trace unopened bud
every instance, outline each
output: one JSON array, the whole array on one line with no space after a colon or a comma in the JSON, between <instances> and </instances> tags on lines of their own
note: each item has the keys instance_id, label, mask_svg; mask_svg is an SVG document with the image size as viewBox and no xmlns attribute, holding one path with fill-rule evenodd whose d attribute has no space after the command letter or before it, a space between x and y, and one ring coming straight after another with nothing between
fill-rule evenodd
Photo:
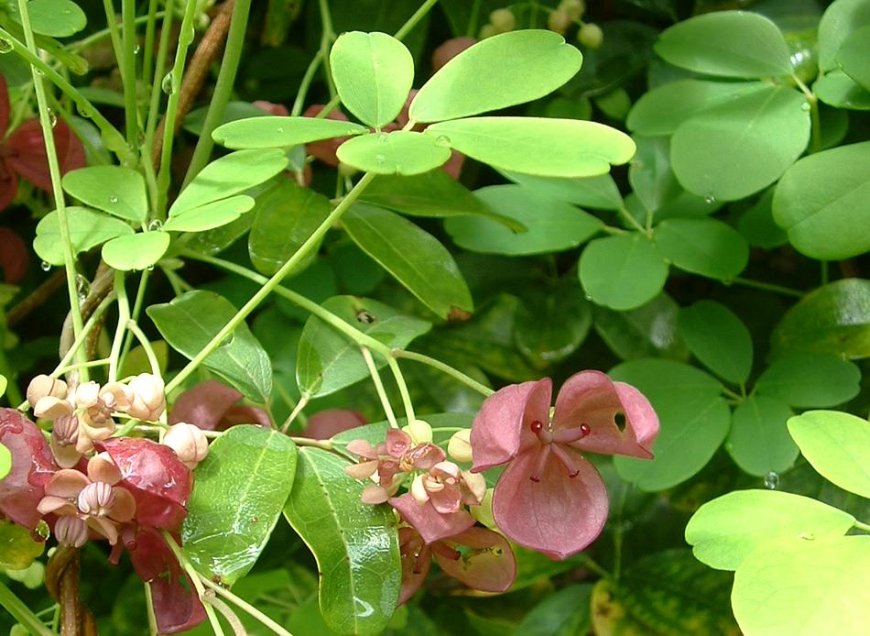
<instances>
[{"instance_id":1,"label":"unopened bud","mask_svg":"<svg viewBox=\"0 0 870 636\"><path fill-rule=\"evenodd\" d=\"M128 412L132 417L143 420L154 421L158 419L165 409L165 402L164 383L161 378L153 374L143 373L130 380L129 387L133 394L133 400Z\"/></svg>"},{"instance_id":2,"label":"unopened bud","mask_svg":"<svg viewBox=\"0 0 870 636\"><path fill-rule=\"evenodd\" d=\"M604 37L603 31L597 24L591 23L584 23L578 32L578 41L584 46L591 49L597 49L602 45Z\"/></svg>"},{"instance_id":3,"label":"unopened bud","mask_svg":"<svg viewBox=\"0 0 870 636\"><path fill-rule=\"evenodd\" d=\"M514 30L516 26L516 20L512 11L507 8L501 8L495 10L490 13L490 22L495 28L497 33L504 33Z\"/></svg>"},{"instance_id":4,"label":"unopened bud","mask_svg":"<svg viewBox=\"0 0 870 636\"><path fill-rule=\"evenodd\" d=\"M464 429L457 432L449 439L447 452L449 456L457 462L465 463L469 463L473 461L472 452L472 448L470 442L470 429Z\"/></svg>"},{"instance_id":5,"label":"unopened bud","mask_svg":"<svg viewBox=\"0 0 870 636\"><path fill-rule=\"evenodd\" d=\"M76 407L86 409L97 405L99 399L100 387L95 381L90 381L77 386L75 390L74 399Z\"/></svg>"},{"instance_id":6,"label":"unopened bud","mask_svg":"<svg viewBox=\"0 0 870 636\"><path fill-rule=\"evenodd\" d=\"M557 33L564 35L573 22L569 14L563 9L551 11L548 17L547 26L548 29Z\"/></svg>"},{"instance_id":7,"label":"unopened bud","mask_svg":"<svg viewBox=\"0 0 870 636\"><path fill-rule=\"evenodd\" d=\"M38 418L44 418L54 420L72 414L73 408L67 400L49 395L39 399L34 405L33 414Z\"/></svg>"},{"instance_id":8,"label":"unopened bud","mask_svg":"<svg viewBox=\"0 0 870 636\"><path fill-rule=\"evenodd\" d=\"M202 430L197 426L186 423L179 423L172 426L164 437L162 443L173 449L182 463L192 470L208 455L208 441Z\"/></svg>"},{"instance_id":9,"label":"unopened bud","mask_svg":"<svg viewBox=\"0 0 870 636\"><path fill-rule=\"evenodd\" d=\"M34 377L29 384L26 393L27 400L31 406L35 406L40 399L49 396L60 399L66 398L68 389L67 384L62 380L54 378L44 374L41 374Z\"/></svg>"},{"instance_id":10,"label":"unopened bud","mask_svg":"<svg viewBox=\"0 0 870 636\"><path fill-rule=\"evenodd\" d=\"M99 392L99 398L105 407L112 411L126 412L132 404L133 398L133 391L129 386L118 382L112 382L103 386Z\"/></svg>"},{"instance_id":11,"label":"unopened bud","mask_svg":"<svg viewBox=\"0 0 870 636\"><path fill-rule=\"evenodd\" d=\"M61 545L66 545L78 548L82 547L88 540L88 529L86 523L80 518L73 516L60 516L55 524L54 531L56 538Z\"/></svg>"},{"instance_id":12,"label":"unopened bud","mask_svg":"<svg viewBox=\"0 0 870 636\"><path fill-rule=\"evenodd\" d=\"M477 42L474 38L464 36L451 39L444 42L434 50L432 57L432 66L433 72L439 70L458 54Z\"/></svg>"},{"instance_id":13,"label":"unopened bud","mask_svg":"<svg viewBox=\"0 0 870 636\"><path fill-rule=\"evenodd\" d=\"M581 18L585 12L586 8L584 0L562 0L559 9L567 13L571 20L577 20Z\"/></svg>"},{"instance_id":14,"label":"unopened bud","mask_svg":"<svg viewBox=\"0 0 870 636\"><path fill-rule=\"evenodd\" d=\"M466 487L471 500L465 502L474 505L480 505L485 497L487 490L486 480L481 473L473 473L469 471L462 471L461 476Z\"/></svg>"},{"instance_id":15,"label":"unopened bud","mask_svg":"<svg viewBox=\"0 0 870 636\"><path fill-rule=\"evenodd\" d=\"M413 480L410 489L410 493L416 502L421 505L425 504L429 499L429 494L424 481L424 474L418 474Z\"/></svg>"},{"instance_id":16,"label":"unopened bud","mask_svg":"<svg viewBox=\"0 0 870 636\"><path fill-rule=\"evenodd\" d=\"M493 36L499 34L499 32L493 24L487 23L481 27L478 37L479 41Z\"/></svg>"},{"instance_id":17,"label":"unopened bud","mask_svg":"<svg viewBox=\"0 0 870 636\"><path fill-rule=\"evenodd\" d=\"M423 420L415 419L409 424L405 426L402 430L412 437L413 447L422 444L427 444L432 442L433 436L431 425L427 422Z\"/></svg>"}]
</instances>

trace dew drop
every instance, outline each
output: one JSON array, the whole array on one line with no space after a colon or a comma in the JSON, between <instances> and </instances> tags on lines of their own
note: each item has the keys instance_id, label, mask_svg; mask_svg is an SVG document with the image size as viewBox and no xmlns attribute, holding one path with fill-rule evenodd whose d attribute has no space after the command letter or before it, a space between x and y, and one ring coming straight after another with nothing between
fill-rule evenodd
<instances>
[{"instance_id":1,"label":"dew drop","mask_svg":"<svg viewBox=\"0 0 870 636\"><path fill-rule=\"evenodd\" d=\"M42 270L46 272L50 271L52 265L45 261L42 261L40 266Z\"/></svg>"},{"instance_id":2,"label":"dew drop","mask_svg":"<svg viewBox=\"0 0 870 636\"><path fill-rule=\"evenodd\" d=\"M378 142L383 144L388 142L388 135L383 133L381 133L378 137Z\"/></svg>"},{"instance_id":3,"label":"dew drop","mask_svg":"<svg viewBox=\"0 0 870 636\"><path fill-rule=\"evenodd\" d=\"M136 44L133 50L133 54L136 55L138 55L141 51L141 46L138 44Z\"/></svg>"},{"instance_id":4,"label":"dew drop","mask_svg":"<svg viewBox=\"0 0 870 636\"><path fill-rule=\"evenodd\" d=\"M91 118L93 116L93 112L91 108L87 104L83 102L78 102L80 103L76 103L76 109L80 116L87 118Z\"/></svg>"},{"instance_id":5,"label":"dew drop","mask_svg":"<svg viewBox=\"0 0 870 636\"><path fill-rule=\"evenodd\" d=\"M169 95L173 94L175 89L174 84L174 77L172 72L168 72L164 77L161 83L161 88L165 94Z\"/></svg>"},{"instance_id":6,"label":"dew drop","mask_svg":"<svg viewBox=\"0 0 870 636\"><path fill-rule=\"evenodd\" d=\"M765 487L771 490L775 490L779 484L779 474L771 470L764 478L764 483Z\"/></svg>"},{"instance_id":7,"label":"dew drop","mask_svg":"<svg viewBox=\"0 0 870 636\"><path fill-rule=\"evenodd\" d=\"M711 194L707 194L704 198L705 203L709 204L713 204L716 200L714 195Z\"/></svg>"},{"instance_id":8,"label":"dew drop","mask_svg":"<svg viewBox=\"0 0 870 636\"><path fill-rule=\"evenodd\" d=\"M149 231L156 231L162 229L163 224L160 220L154 219L149 223L148 228Z\"/></svg>"},{"instance_id":9,"label":"dew drop","mask_svg":"<svg viewBox=\"0 0 870 636\"><path fill-rule=\"evenodd\" d=\"M81 301L83 297L86 297L90 291L90 283L84 276L80 275L76 275L75 280L77 294L78 294Z\"/></svg>"},{"instance_id":10,"label":"dew drop","mask_svg":"<svg viewBox=\"0 0 870 636\"><path fill-rule=\"evenodd\" d=\"M444 135L440 135L436 137L435 142L436 145L442 147L451 147L451 142L450 138Z\"/></svg>"},{"instance_id":11,"label":"dew drop","mask_svg":"<svg viewBox=\"0 0 870 636\"><path fill-rule=\"evenodd\" d=\"M285 131L283 127L279 127L277 128L276 129L276 133L281 134L283 134Z\"/></svg>"},{"instance_id":12,"label":"dew drop","mask_svg":"<svg viewBox=\"0 0 870 636\"><path fill-rule=\"evenodd\" d=\"M384 164L386 160L386 157L382 154L377 154L375 157L377 164L380 165Z\"/></svg>"},{"instance_id":13,"label":"dew drop","mask_svg":"<svg viewBox=\"0 0 870 636\"><path fill-rule=\"evenodd\" d=\"M115 204L119 202L119 197L116 195L110 195L108 198L109 203Z\"/></svg>"},{"instance_id":14,"label":"dew drop","mask_svg":"<svg viewBox=\"0 0 870 636\"><path fill-rule=\"evenodd\" d=\"M12 42L5 38L0 38L0 54L10 53L14 48Z\"/></svg>"},{"instance_id":15,"label":"dew drop","mask_svg":"<svg viewBox=\"0 0 870 636\"><path fill-rule=\"evenodd\" d=\"M34 68L33 71L36 76L40 77L44 77L44 71L39 68Z\"/></svg>"},{"instance_id":16,"label":"dew drop","mask_svg":"<svg viewBox=\"0 0 870 636\"><path fill-rule=\"evenodd\" d=\"M54 128L57 124L58 119L56 114L55 111L49 108L48 110L48 114L50 122L51 127Z\"/></svg>"},{"instance_id":17,"label":"dew drop","mask_svg":"<svg viewBox=\"0 0 870 636\"><path fill-rule=\"evenodd\" d=\"M804 102L803 104L802 102L801 109L804 111L809 111L811 110L811 106L808 102Z\"/></svg>"}]
</instances>

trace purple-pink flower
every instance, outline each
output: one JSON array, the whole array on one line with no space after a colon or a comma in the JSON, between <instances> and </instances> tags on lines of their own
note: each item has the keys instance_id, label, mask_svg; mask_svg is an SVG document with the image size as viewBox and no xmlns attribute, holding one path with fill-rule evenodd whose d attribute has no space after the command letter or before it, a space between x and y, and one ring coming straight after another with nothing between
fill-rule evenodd
<instances>
[{"instance_id":1,"label":"purple-pink flower","mask_svg":"<svg viewBox=\"0 0 870 636\"><path fill-rule=\"evenodd\" d=\"M613 380L599 371L584 371L571 376L562 387L551 415L552 380L544 379L505 387L486 399L472 426L473 472L479 472L500 465L507 465L495 488L493 498L493 516L499 528L516 543L558 559L563 559L584 549L601 533L608 514L608 501L604 482L595 467L580 454L584 451L652 458L651 447L659 431L658 419L648 400L635 387Z\"/></svg>"}]
</instances>

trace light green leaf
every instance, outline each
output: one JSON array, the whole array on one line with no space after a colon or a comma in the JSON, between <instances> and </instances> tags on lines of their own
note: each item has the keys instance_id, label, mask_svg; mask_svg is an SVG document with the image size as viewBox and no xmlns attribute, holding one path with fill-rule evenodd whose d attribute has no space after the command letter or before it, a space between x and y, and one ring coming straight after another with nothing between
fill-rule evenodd
<instances>
[{"instance_id":1,"label":"light green leaf","mask_svg":"<svg viewBox=\"0 0 870 636\"><path fill-rule=\"evenodd\" d=\"M219 295L208 291L194 290L175 298L169 303L152 305L146 311L165 340L177 351L190 360L236 315L236 310L231 303ZM262 403L270 397L272 385L272 371L267 354L243 321L236 328L232 335L203 360L205 366L237 388L249 399Z\"/></svg>"},{"instance_id":2,"label":"light green leaf","mask_svg":"<svg viewBox=\"0 0 870 636\"><path fill-rule=\"evenodd\" d=\"M794 407L828 407L843 403L858 395L860 389L861 373L856 365L835 355L818 353L796 352L777 359L763 372L756 382L756 390L767 396L777 397Z\"/></svg>"},{"instance_id":3,"label":"light green leaf","mask_svg":"<svg viewBox=\"0 0 870 636\"><path fill-rule=\"evenodd\" d=\"M0 568L16 570L22 570L29 567L43 552L45 547L45 542L34 540L34 534L31 530L2 518L0 522Z\"/></svg>"},{"instance_id":4,"label":"light green leaf","mask_svg":"<svg viewBox=\"0 0 870 636\"><path fill-rule=\"evenodd\" d=\"M618 188L612 177L608 174L593 177L575 178L544 177L508 171L501 171L505 177L531 191L580 206L604 210L618 210L622 205L623 200Z\"/></svg>"},{"instance_id":5,"label":"light green leaf","mask_svg":"<svg viewBox=\"0 0 870 636\"><path fill-rule=\"evenodd\" d=\"M783 400L753 394L734 409L731 430L725 446L737 465L746 473L757 476L783 472L791 468L799 453L786 428L786 422L793 414L788 405Z\"/></svg>"},{"instance_id":6,"label":"light green leaf","mask_svg":"<svg viewBox=\"0 0 870 636\"><path fill-rule=\"evenodd\" d=\"M241 425L232 427L210 444L208 457L197 466L195 484L187 505L188 514L184 521L181 534L183 550L198 571L213 581L230 587L251 569L265 546L282 512L293 483L297 460L296 445L281 432L252 425Z\"/></svg>"},{"instance_id":7,"label":"light green leaf","mask_svg":"<svg viewBox=\"0 0 870 636\"><path fill-rule=\"evenodd\" d=\"M315 231L333 209L327 198L311 189L302 187L290 180L281 180L276 185L257 197L255 208L255 217L248 240L248 246L251 262L257 270L266 275L272 275L288 260ZM298 269L303 268L306 264L303 260Z\"/></svg>"},{"instance_id":8,"label":"light green leaf","mask_svg":"<svg viewBox=\"0 0 870 636\"><path fill-rule=\"evenodd\" d=\"M270 116L264 116L233 121L218 127L213 131L212 136L215 141L230 149L262 149L288 147L331 138L363 134L369 132L368 128L354 123L323 118Z\"/></svg>"},{"instance_id":9,"label":"light green leaf","mask_svg":"<svg viewBox=\"0 0 870 636\"><path fill-rule=\"evenodd\" d=\"M758 547L785 539L805 539L809 541L841 536L851 528L855 520L850 514L810 498L774 490L744 490L732 492L704 504L690 519L685 532L686 541L692 545L696 558L713 568L733 571Z\"/></svg>"},{"instance_id":10,"label":"light green leaf","mask_svg":"<svg viewBox=\"0 0 870 636\"><path fill-rule=\"evenodd\" d=\"M866 634L868 611L870 604L870 586L866 585L867 573L870 569L870 536L862 535L811 541L796 539L780 542L766 550L759 550L749 555L736 572L732 597L734 615L744 633L771 636L792 636L799 633L812 634L836 634L840 636L862 636Z\"/></svg>"},{"instance_id":11,"label":"light green leaf","mask_svg":"<svg viewBox=\"0 0 870 636\"><path fill-rule=\"evenodd\" d=\"M688 190L703 197L728 201L742 198L759 191L774 182L798 159L808 144L811 125L808 103L802 94L786 86L768 86L725 104L709 109L679 126L673 136L671 144L671 163L678 180Z\"/></svg>"},{"instance_id":12,"label":"light green leaf","mask_svg":"<svg viewBox=\"0 0 870 636\"><path fill-rule=\"evenodd\" d=\"M865 89L870 91L870 24L852 32L842 45L837 54L837 59L843 71Z\"/></svg>"},{"instance_id":13,"label":"light green leaf","mask_svg":"<svg viewBox=\"0 0 870 636\"><path fill-rule=\"evenodd\" d=\"M870 356L870 281L856 278L850 278L827 284L809 293L788 310L774 330L771 340L774 353L784 353L792 351L811 351L829 353L848 358L856 359Z\"/></svg>"},{"instance_id":14,"label":"light green leaf","mask_svg":"<svg viewBox=\"0 0 870 636\"><path fill-rule=\"evenodd\" d=\"M215 201L193 208L186 208L170 215L167 221L163 226L163 231L190 232L201 232L226 225L234 221L254 207L255 201L252 197L245 195L237 195Z\"/></svg>"},{"instance_id":15,"label":"light green leaf","mask_svg":"<svg viewBox=\"0 0 870 636\"><path fill-rule=\"evenodd\" d=\"M306 323L299 341L296 366L297 383L301 392L315 397L327 395L359 381L368 376L369 372L357 344L317 317L311 315ZM417 318L401 314L391 307L373 300L348 296L336 296L325 301L321 306L339 319L393 348L404 348L413 340L429 331L431 323ZM387 362L379 356L374 356L376 366L383 367Z\"/></svg>"},{"instance_id":16,"label":"light green leaf","mask_svg":"<svg viewBox=\"0 0 870 636\"><path fill-rule=\"evenodd\" d=\"M608 173L611 164L627 163L635 153L635 146L630 137L615 129L602 124L582 120L523 117L476 117L438 123L428 127L424 134L433 136L439 142L498 169L543 176L562 177L590 177Z\"/></svg>"},{"instance_id":17,"label":"light green leaf","mask_svg":"<svg viewBox=\"0 0 870 636\"><path fill-rule=\"evenodd\" d=\"M151 373L152 370L148 356L142 346L139 345L132 348L124 358L123 363L119 369L118 373L118 377L129 377L145 373ZM149 343L152 351L157 359L158 367L162 375L165 375L168 367L169 357L169 348L167 343L163 340L154 340Z\"/></svg>"},{"instance_id":18,"label":"light green leaf","mask_svg":"<svg viewBox=\"0 0 870 636\"><path fill-rule=\"evenodd\" d=\"M166 232L158 230L127 235L112 239L103 245L102 252L102 259L110 266L122 271L137 270L143 270L154 265L162 258L170 244L170 235Z\"/></svg>"},{"instance_id":19,"label":"light green leaf","mask_svg":"<svg viewBox=\"0 0 870 636\"><path fill-rule=\"evenodd\" d=\"M860 255L870 249L870 233L856 230L870 225L870 209L864 204L870 196L870 141L838 147L814 154L800 160L786 171L776 188L772 205L774 221L788 232L789 241L803 254L821 260L840 260Z\"/></svg>"},{"instance_id":20,"label":"light green leaf","mask_svg":"<svg viewBox=\"0 0 870 636\"><path fill-rule=\"evenodd\" d=\"M841 488L870 500L870 472L866 458L870 455L870 423L865 419L846 413L834 411L810 411L792 418L788 422L788 429L804 456L821 475Z\"/></svg>"},{"instance_id":21,"label":"light green leaf","mask_svg":"<svg viewBox=\"0 0 870 636\"><path fill-rule=\"evenodd\" d=\"M764 82L728 82L693 79L683 79L659 86L642 95L630 112L626 121L627 127L636 134L652 136L673 134L682 123L713 108L730 104L744 97L766 89L769 85Z\"/></svg>"},{"instance_id":22,"label":"light green leaf","mask_svg":"<svg viewBox=\"0 0 870 636\"><path fill-rule=\"evenodd\" d=\"M525 228L524 232L518 233L502 223L482 216L468 216L449 218L444 227L455 243L473 252L519 255L556 252L575 247L597 233L604 225L600 220L568 203L553 198L540 192L516 185L502 185L483 188L475 192L476 197L489 209Z\"/></svg>"},{"instance_id":23,"label":"light green leaf","mask_svg":"<svg viewBox=\"0 0 870 636\"><path fill-rule=\"evenodd\" d=\"M836 108L859 110L870 110L870 91L864 89L841 70L833 70L815 82L812 86L813 91L822 102Z\"/></svg>"},{"instance_id":24,"label":"light green leaf","mask_svg":"<svg viewBox=\"0 0 870 636\"><path fill-rule=\"evenodd\" d=\"M677 326L677 320L680 308L668 294L662 293L651 301L633 310L619 312L596 306L594 314L594 326L597 333L612 351L623 360L652 357L658 357L685 360L689 357L689 352L679 336Z\"/></svg>"},{"instance_id":25,"label":"light green leaf","mask_svg":"<svg viewBox=\"0 0 870 636\"><path fill-rule=\"evenodd\" d=\"M361 121L375 128L380 128L394 120L399 113L407 98L413 82L414 72L414 61L408 49L398 40L384 33L366 33L354 31L341 34L333 44L330 53L330 66L337 91L343 105Z\"/></svg>"},{"instance_id":26,"label":"light green leaf","mask_svg":"<svg viewBox=\"0 0 870 636\"><path fill-rule=\"evenodd\" d=\"M6 377L4 375L0 374L0 397L2 397L5 393L8 385L8 381Z\"/></svg>"},{"instance_id":27,"label":"light green leaf","mask_svg":"<svg viewBox=\"0 0 870 636\"><path fill-rule=\"evenodd\" d=\"M712 218L672 218L662 221L655 229L654 237L656 246L663 257L667 258L677 267L686 271L721 280L728 280L738 275L747 266L749 255L749 248L745 239L729 225Z\"/></svg>"},{"instance_id":28,"label":"light green leaf","mask_svg":"<svg viewBox=\"0 0 870 636\"><path fill-rule=\"evenodd\" d=\"M578 274L583 288L593 301L616 310L624 310L636 308L648 302L661 292L668 275L668 265L650 240L638 233L596 239L590 242L580 257Z\"/></svg>"},{"instance_id":29,"label":"light green leaf","mask_svg":"<svg viewBox=\"0 0 870 636\"><path fill-rule=\"evenodd\" d=\"M634 194L643 206L645 212L657 212L666 204L674 201L685 192L677 180L670 165L670 155L669 140L665 137L649 137L635 136L638 152L630 163L628 178Z\"/></svg>"},{"instance_id":30,"label":"light green leaf","mask_svg":"<svg viewBox=\"0 0 870 636\"><path fill-rule=\"evenodd\" d=\"M243 150L234 152L219 158L207 165L184 189L169 209L169 216L177 216L183 211L201 206L205 204L237 194L266 181L286 168L289 159L281 149L272 150Z\"/></svg>"},{"instance_id":31,"label":"light green leaf","mask_svg":"<svg viewBox=\"0 0 870 636\"><path fill-rule=\"evenodd\" d=\"M134 231L127 223L88 208L73 206L67 206L66 211L69 230L70 243L74 255L86 251L119 236L132 235ZM36 236L34 240L34 249L40 258L51 265L64 265L63 242L61 235L59 217L57 211L52 211L40 220L36 228Z\"/></svg>"},{"instance_id":32,"label":"light green leaf","mask_svg":"<svg viewBox=\"0 0 870 636\"><path fill-rule=\"evenodd\" d=\"M423 85L410 106L410 119L420 122L433 122L470 116L531 101L547 95L567 82L581 68L582 56L576 48L567 44L562 36L548 30L517 30L484 39L456 56Z\"/></svg>"},{"instance_id":33,"label":"light green leaf","mask_svg":"<svg viewBox=\"0 0 870 636\"><path fill-rule=\"evenodd\" d=\"M364 484L349 477L343 469L350 463L334 454L311 446L299 449L298 471L284 513L288 521L309 547L317 561L320 574L319 596L321 613L330 628L342 634L372 635L381 633L386 627L397 603L401 580L401 568L397 531L391 507L361 504L360 497Z\"/></svg>"},{"instance_id":34,"label":"light green leaf","mask_svg":"<svg viewBox=\"0 0 870 636\"><path fill-rule=\"evenodd\" d=\"M865 0L835 0L827 9L822 16L818 26L818 50L819 66L822 71L827 72L837 67L836 59L842 45L853 32L863 26L870 24L870 7Z\"/></svg>"},{"instance_id":35,"label":"light green leaf","mask_svg":"<svg viewBox=\"0 0 870 636\"><path fill-rule=\"evenodd\" d=\"M337 156L341 162L367 172L384 175L414 175L427 172L444 164L450 157L450 150L447 143L426 134L410 131L396 131L388 133L373 133L351 138L338 147Z\"/></svg>"},{"instance_id":36,"label":"light green leaf","mask_svg":"<svg viewBox=\"0 0 870 636\"><path fill-rule=\"evenodd\" d=\"M70 0L29 0L28 5L28 11L32 30L36 34L59 38L68 37L84 29L87 24L87 19L83 10L74 2ZM11 1L6 7L15 22L21 23L17 3Z\"/></svg>"},{"instance_id":37,"label":"light green leaf","mask_svg":"<svg viewBox=\"0 0 870 636\"><path fill-rule=\"evenodd\" d=\"M747 381L752 365L753 349L750 333L738 316L725 306L714 301L702 300L689 307L682 309L679 316L679 332L692 353L707 367L728 381L740 385Z\"/></svg>"},{"instance_id":38,"label":"light green leaf","mask_svg":"<svg viewBox=\"0 0 870 636\"><path fill-rule=\"evenodd\" d=\"M737 78L758 78L788 76L792 71L789 48L781 31L771 20L759 14L735 11L723 11L701 15L682 21L663 32L654 47L656 52L671 64L703 74Z\"/></svg>"},{"instance_id":39,"label":"light green leaf","mask_svg":"<svg viewBox=\"0 0 870 636\"><path fill-rule=\"evenodd\" d=\"M452 256L438 240L408 220L387 210L366 204L356 204L344 215L342 222L344 229L357 245L391 274L423 303L444 319L455 309L469 311L473 309L472 299L466 283Z\"/></svg>"},{"instance_id":40,"label":"light green leaf","mask_svg":"<svg viewBox=\"0 0 870 636\"><path fill-rule=\"evenodd\" d=\"M122 219L142 223L146 220L148 213L148 204L144 179L141 174L127 167L108 166L91 166L72 171L64 175L62 181L63 189L71 196L94 208L102 210Z\"/></svg>"},{"instance_id":41,"label":"light green leaf","mask_svg":"<svg viewBox=\"0 0 870 636\"><path fill-rule=\"evenodd\" d=\"M11 471L12 465L12 455L10 450L0 442L0 480L4 479ZM0 376L2 379L3 390L5 391L5 383L6 385L5 377ZM1 391L0 395L2 395Z\"/></svg>"}]
</instances>

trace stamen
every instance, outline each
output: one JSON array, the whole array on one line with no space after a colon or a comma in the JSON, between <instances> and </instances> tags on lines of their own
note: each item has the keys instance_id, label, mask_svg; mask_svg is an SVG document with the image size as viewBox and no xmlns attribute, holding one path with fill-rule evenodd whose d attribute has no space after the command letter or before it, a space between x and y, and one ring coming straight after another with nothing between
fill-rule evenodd
<instances>
[{"instance_id":1,"label":"stamen","mask_svg":"<svg viewBox=\"0 0 870 636\"><path fill-rule=\"evenodd\" d=\"M577 441L587 436L591 433L591 427L587 424L583 423L576 427L568 428L563 428L556 431L554 435L554 441L558 443L564 443L566 444Z\"/></svg>"},{"instance_id":2,"label":"stamen","mask_svg":"<svg viewBox=\"0 0 870 636\"><path fill-rule=\"evenodd\" d=\"M534 467L530 474L530 478L533 482L538 483L540 482L540 478L543 473L546 463L549 457L550 452L554 445L546 443L538 453L538 455L535 460Z\"/></svg>"},{"instance_id":3,"label":"stamen","mask_svg":"<svg viewBox=\"0 0 870 636\"><path fill-rule=\"evenodd\" d=\"M553 445L553 452L568 472L568 476L572 479L578 475L580 471L579 457L572 453L557 445Z\"/></svg>"}]
</instances>

